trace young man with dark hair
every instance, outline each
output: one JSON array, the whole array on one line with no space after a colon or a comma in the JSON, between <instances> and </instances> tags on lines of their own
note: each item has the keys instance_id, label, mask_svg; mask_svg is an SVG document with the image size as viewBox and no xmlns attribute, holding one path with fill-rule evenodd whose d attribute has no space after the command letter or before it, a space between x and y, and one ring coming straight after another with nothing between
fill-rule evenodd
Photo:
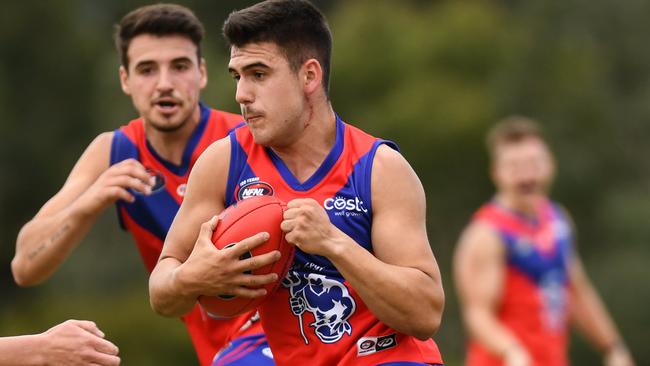
<instances>
[{"instance_id":1,"label":"young man with dark hair","mask_svg":"<svg viewBox=\"0 0 650 366\"><path fill-rule=\"evenodd\" d=\"M605 366L632 366L633 362L619 334L587 276L573 245L573 226L567 211L548 199L548 190L555 172L553 157L536 123L525 117L511 117L498 124L489 132L487 140L491 161L491 177L497 189L494 199L479 209L461 237L454 260L454 272L464 318L471 340L469 346L466 363L471 366L530 366L569 365L567 356L568 320L573 320L604 355Z\"/></svg>"},{"instance_id":2,"label":"young man with dark hair","mask_svg":"<svg viewBox=\"0 0 650 366\"><path fill-rule=\"evenodd\" d=\"M331 36L325 17L307 1L280 0L263 2L231 14L224 24L224 33L231 46L230 71L237 84L236 97L247 123L207 149L192 171L184 201L166 239L162 255L150 278L150 294L153 308L163 315L176 316L194 307L198 295L224 294L247 297L265 296L265 290L247 287L279 281L283 284L259 309L277 365L426 365L443 363L432 337L440 325L444 299L439 270L427 238L424 190L416 174L391 142L375 138L344 122L336 115L329 100L327 74L330 64ZM209 240L217 222L216 214L245 197L240 194L248 184L262 184L273 188L266 191L289 203L282 225L287 241L297 248L295 260L286 278L280 279L274 274L258 276L241 273L278 260L279 252L275 251L241 261L239 256L268 239L268 233L260 233L244 240L225 250L217 250Z\"/></svg>"},{"instance_id":3,"label":"young man with dark hair","mask_svg":"<svg viewBox=\"0 0 650 366\"><path fill-rule=\"evenodd\" d=\"M62 188L19 233L12 267L15 279L21 285L34 285L51 276L83 238L101 212L116 203L121 226L132 234L148 271L152 270L161 252L168 229L183 199L189 173L198 157L209 144L225 136L242 121L241 116L211 109L199 102L200 92L207 84L205 63L201 56L200 44L204 32L202 24L189 9L173 4L157 4L136 9L125 16L116 28L116 44L122 60L119 73L122 89L131 99L140 117L112 132L102 133L93 141L82 155ZM202 365L210 365L216 353L234 339L244 337L239 344L246 349L263 350L266 343L259 323L249 314L225 320L215 320L197 305L180 315L189 332ZM242 352L237 359L238 364L272 364L270 356L245 363Z\"/></svg>"}]
</instances>

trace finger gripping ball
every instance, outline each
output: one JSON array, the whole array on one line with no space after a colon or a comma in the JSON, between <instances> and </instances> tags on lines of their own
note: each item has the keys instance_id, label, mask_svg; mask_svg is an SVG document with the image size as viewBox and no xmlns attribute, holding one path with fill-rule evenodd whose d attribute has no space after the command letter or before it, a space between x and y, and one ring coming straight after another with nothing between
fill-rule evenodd
<instances>
[{"instance_id":1,"label":"finger gripping ball","mask_svg":"<svg viewBox=\"0 0 650 366\"><path fill-rule=\"evenodd\" d=\"M265 296L254 298L247 298L224 294L216 296L199 296L199 303L210 314L217 317L231 317L247 312L256 308L262 303L277 289L292 263L294 256L294 246L287 243L284 233L280 227L286 207L284 202L273 196L256 196L235 203L223 211L211 240L218 249L227 250L234 250L233 246L242 240L262 232L267 232L270 237L266 242L239 256L241 260L261 255L276 250L280 251L282 257L277 261L245 273L256 275L274 273L278 274L278 280L265 285L251 288L264 288L268 291Z\"/></svg>"}]
</instances>

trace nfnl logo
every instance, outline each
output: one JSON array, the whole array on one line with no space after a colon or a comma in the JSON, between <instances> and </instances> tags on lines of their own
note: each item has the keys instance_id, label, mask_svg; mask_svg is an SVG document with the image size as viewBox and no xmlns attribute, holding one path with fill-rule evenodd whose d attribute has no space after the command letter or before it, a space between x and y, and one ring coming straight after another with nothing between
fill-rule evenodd
<instances>
[{"instance_id":1,"label":"nfnl logo","mask_svg":"<svg viewBox=\"0 0 650 366\"><path fill-rule=\"evenodd\" d=\"M237 195L239 200L243 200L248 198L260 196L272 196L274 192L273 188L268 183L259 181L255 181L253 182L249 182L240 187Z\"/></svg>"}]
</instances>

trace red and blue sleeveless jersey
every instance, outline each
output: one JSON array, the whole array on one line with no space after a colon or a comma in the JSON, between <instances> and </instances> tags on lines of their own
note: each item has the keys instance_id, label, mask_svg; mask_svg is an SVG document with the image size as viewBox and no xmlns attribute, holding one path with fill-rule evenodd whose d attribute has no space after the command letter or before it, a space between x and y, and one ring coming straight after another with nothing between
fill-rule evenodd
<instances>
[{"instance_id":1,"label":"red and blue sleeveless jersey","mask_svg":"<svg viewBox=\"0 0 650 366\"><path fill-rule=\"evenodd\" d=\"M139 118L114 131L110 160L111 165L130 158L139 160L150 173L155 181L151 195L144 195L137 192L132 192L137 199L132 204L121 200L116 203L121 226L133 235L147 271L152 271L162 251L164 240L183 199L190 170L200 155L211 143L227 136L232 129L244 121L239 115L210 109L201 105L201 117L184 150L181 165L175 165L160 157L146 139L144 121ZM242 334L239 330L250 324L249 319L252 314L225 320L215 320L197 305L193 310L182 318L187 328L199 358L200 365L210 365L215 354L233 338ZM245 330L245 334L258 333L263 332L258 321Z\"/></svg>"},{"instance_id":2,"label":"red and blue sleeveless jersey","mask_svg":"<svg viewBox=\"0 0 650 366\"><path fill-rule=\"evenodd\" d=\"M313 366L352 365L358 366L392 364L417 365L443 363L434 340L422 341L397 331L382 323L370 310L333 264L326 257L308 254L297 249L294 262L282 285L259 309L264 329L277 365L309 365ZM280 158L269 148L256 144L248 127L244 126L231 132L231 157L225 202L227 206L244 199L259 195L274 195L286 202L301 198L312 198L320 203L334 225L351 237L362 247L371 252L372 203L370 191L372 163L377 149L382 143L397 149L393 142L377 139L336 118L336 139L333 147L321 165L310 178L303 182L298 181Z\"/></svg>"},{"instance_id":3,"label":"red and blue sleeveless jersey","mask_svg":"<svg viewBox=\"0 0 650 366\"><path fill-rule=\"evenodd\" d=\"M567 350L569 283L569 269L573 254L573 241L571 225L564 211L557 205L545 199L538 204L535 220L528 218L509 210L495 202L488 203L478 210L473 220L487 224L494 229L501 239L505 249L507 266L502 298L496 310L499 321L514 334L531 355L535 366L568 365ZM467 365L476 366L502 365L502 361L477 342L471 342L468 351Z\"/></svg>"}]
</instances>

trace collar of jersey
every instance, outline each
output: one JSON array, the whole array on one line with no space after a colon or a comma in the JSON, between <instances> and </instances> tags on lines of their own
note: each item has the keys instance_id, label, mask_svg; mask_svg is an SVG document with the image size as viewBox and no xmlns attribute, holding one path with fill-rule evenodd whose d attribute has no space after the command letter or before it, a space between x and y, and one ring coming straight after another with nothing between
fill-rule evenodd
<instances>
[{"instance_id":1,"label":"collar of jersey","mask_svg":"<svg viewBox=\"0 0 650 366\"><path fill-rule=\"evenodd\" d=\"M535 209L535 216L530 216L518 211L509 208L504 205L495 198L492 199L492 204L499 210L510 216L514 217L516 220L528 228L534 230L540 228L544 224L545 220L545 210L548 204L548 201L544 201L537 205Z\"/></svg>"},{"instance_id":2,"label":"collar of jersey","mask_svg":"<svg viewBox=\"0 0 650 366\"><path fill-rule=\"evenodd\" d=\"M334 145L323 162L311 177L302 183L297 179L278 155L273 152L270 148L266 147L265 149L268 155L285 182L294 190L299 191L306 191L312 188L322 181L322 180L329 172L340 156L344 146L344 132L345 126L342 120L336 114L336 137Z\"/></svg>"},{"instance_id":3,"label":"collar of jersey","mask_svg":"<svg viewBox=\"0 0 650 366\"><path fill-rule=\"evenodd\" d=\"M147 148L153 157L166 167L166 169L178 176L184 176L187 172L193 152L201 137L205 129L211 112L209 108L202 103L199 103L200 113L200 120L189 139L185 147L180 165L177 165L163 158L158 154L150 143L145 137Z\"/></svg>"}]
</instances>

